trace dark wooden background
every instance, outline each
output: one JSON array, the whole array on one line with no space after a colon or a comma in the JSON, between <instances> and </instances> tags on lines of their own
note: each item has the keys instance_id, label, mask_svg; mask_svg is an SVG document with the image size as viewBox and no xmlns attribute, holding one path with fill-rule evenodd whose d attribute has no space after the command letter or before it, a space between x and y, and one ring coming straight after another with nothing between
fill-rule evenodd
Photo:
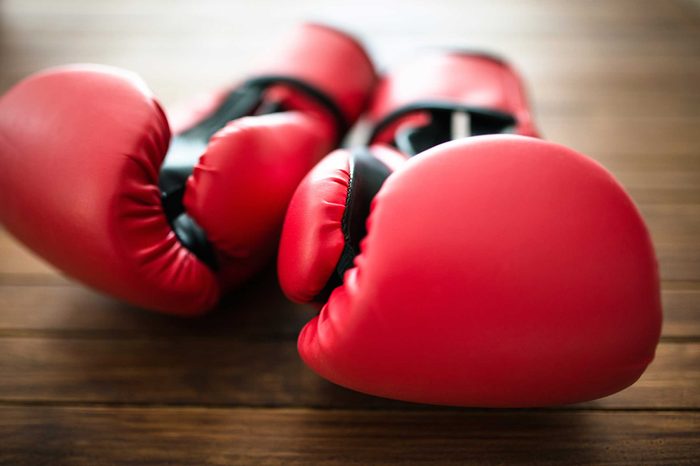
<instances>
[{"instance_id":1,"label":"dark wooden background","mask_svg":"<svg viewBox=\"0 0 700 466\"><path fill-rule=\"evenodd\" d=\"M306 370L296 354L295 337L312 311L287 303L279 292L273 268L206 318L186 321L150 314L103 297L65 278L26 251L0 229L0 463L10 465L73 464L410 464L612 463L621 464L700 464L700 3L688 0L498 1L267 1L236 2L228 0L182 1L0 0L0 92L35 69L68 62L100 62L126 67L141 74L166 104L230 82L264 54L296 21L305 18L329 20L361 33L382 67L410 57L417 47L441 45L483 47L509 57L528 79L538 121L546 136L597 158L617 175L641 208L653 235L662 272L665 321L656 360L638 383L619 394L594 402L552 409L524 410L477 410L436 408L368 397L333 386Z\"/></svg>"}]
</instances>

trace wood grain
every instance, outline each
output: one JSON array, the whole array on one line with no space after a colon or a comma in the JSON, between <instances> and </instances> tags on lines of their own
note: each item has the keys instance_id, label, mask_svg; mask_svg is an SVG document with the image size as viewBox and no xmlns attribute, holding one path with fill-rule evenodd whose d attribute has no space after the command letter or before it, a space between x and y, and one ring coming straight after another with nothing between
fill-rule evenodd
<instances>
[{"instance_id":1,"label":"wood grain","mask_svg":"<svg viewBox=\"0 0 700 466\"><path fill-rule=\"evenodd\" d=\"M189 405L354 407L393 406L399 404L348 391L322 380L305 367L298 357L294 340L265 340L237 338L217 339L190 336L177 338L126 338L114 339L103 337L88 339L42 337L38 338L17 337L0 339L0 401L25 402L31 401L73 403L84 401L111 404L154 404ZM577 409L596 407L672 409L700 408L700 343L661 343L657 350L656 359L638 382L623 392L591 403L572 406Z\"/></svg>"},{"instance_id":2,"label":"wood grain","mask_svg":"<svg viewBox=\"0 0 700 466\"><path fill-rule=\"evenodd\" d=\"M323 381L304 366L296 354L295 336L314 311L288 302L279 291L273 266L227 299L208 317L186 320L148 313L87 289L65 277L18 244L0 226L0 465L207 464L697 464L700 447L700 131L700 7L697 0L591 0L584 2L546 0L329 2L324 0L233 2L226 0L123 0L116 2L81 0L0 0L0 93L28 74L44 67L73 62L99 62L137 71L168 107L194 94L226 85L260 61L297 21L308 18L339 24L361 35L382 70L430 47L457 46L485 49L508 58L526 79L537 122L546 138L571 147L601 162L621 181L641 210L654 241L661 271L664 326L655 361L637 383L616 395L590 403L536 410L479 410L440 408L381 399L352 392Z\"/></svg>"},{"instance_id":3,"label":"wood grain","mask_svg":"<svg viewBox=\"0 0 700 466\"><path fill-rule=\"evenodd\" d=\"M384 464L388 465L527 464L664 464L685 465L696 464L699 441L700 415L696 413L489 411L428 411L422 412L341 410L277 409L70 408L21 406L0 408L0 435L6 446L0 453L0 463L9 465L23 463L61 465L141 464L216 465L242 464L297 465Z\"/></svg>"},{"instance_id":4,"label":"wood grain","mask_svg":"<svg viewBox=\"0 0 700 466\"><path fill-rule=\"evenodd\" d=\"M143 311L99 294L80 285L68 282L64 285L0 285L0 336L67 336L93 338L104 337L127 338L175 336L194 336L216 338L242 337L271 338L295 338L298 331L315 313L313 308L292 303L285 299L277 284L274 269L270 270L236 294L229 297L211 314L195 320L183 320ZM666 282L662 294L664 317L662 338L700 338L700 285L696 282Z\"/></svg>"},{"instance_id":5,"label":"wood grain","mask_svg":"<svg viewBox=\"0 0 700 466\"><path fill-rule=\"evenodd\" d=\"M682 202L670 204L640 204L639 208L647 223L659 260L662 280L687 281L700 281L700 203L696 203L691 199L690 203ZM16 243L5 230L0 229L0 251L4 260L0 264L0 285L11 284L52 284L65 283L65 279L58 276L53 268ZM695 187L693 186L687 196L692 198ZM677 191L681 189L676 182L675 187L669 189ZM643 195L650 197L654 196L654 191ZM644 177L653 178L651 173ZM681 199L686 196L675 194ZM640 190L646 191L647 187Z\"/></svg>"}]
</instances>

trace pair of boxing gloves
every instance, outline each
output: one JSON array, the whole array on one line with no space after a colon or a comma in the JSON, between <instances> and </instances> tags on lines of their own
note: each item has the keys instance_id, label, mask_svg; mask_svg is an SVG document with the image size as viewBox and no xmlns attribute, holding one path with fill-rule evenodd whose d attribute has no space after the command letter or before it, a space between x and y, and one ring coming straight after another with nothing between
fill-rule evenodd
<instances>
[{"instance_id":1,"label":"pair of boxing gloves","mask_svg":"<svg viewBox=\"0 0 700 466\"><path fill-rule=\"evenodd\" d=\"M279 279L285 294L295 301L322 306L320 313L305 326L297 342L302 359L317 373L338 384L367 393L404 400L451 405L507 407L553 405L595 399L623 389L637 380L654 356L661 319L657 265L649 235L635 205L614 178L596 162L569 149L538 139L520 79L508 65L489 56L453 51L428 55L379 78L359 42L330 27L309 24L302 26L270 64L237 85L210 98L171 123L142 81L131 73L107 67L75 66L42 71L17 84L0 99L0 221L23 243L70 276L109 294L142 307L182 315L195 315L214 307L222 294L249 279L278 253ZM364 111L373 129L366 147L331 152Z\"/></svg>"}]
</instances>

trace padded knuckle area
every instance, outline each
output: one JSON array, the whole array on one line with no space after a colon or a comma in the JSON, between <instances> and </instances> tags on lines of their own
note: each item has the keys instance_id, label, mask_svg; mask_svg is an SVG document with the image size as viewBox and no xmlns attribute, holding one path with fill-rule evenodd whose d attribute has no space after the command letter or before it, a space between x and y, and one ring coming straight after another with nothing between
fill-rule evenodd
<instances>
[{"instance_id":1,"label":"padded knuckle area","mask_svg":"<svg viewBox=\"0 0 700 466\"><path fill-rule=\"evenodd\" d=\"M446 144L414 158L386 181L373 206L368 246L358 258L359 266L349 271L342 288L336 288L323 311L299 341L301 356L318 373L338 384L371 394L412 401L471 406L538 406L586 401L611 394L635 382L652 359L659 336L661 316L657 267L650 237L638 212L617 181L596 162L557 144L520 136L485 136Z\"/></svg>"},{"instance_id":2,"label":"padded knuckle area","mask_svg":"<svg viewBox=\"0 0 700 466\"><path fill-rule=\"evenodd\" d=\"M298 187L288 208L280 246L279 261L279 276L284 291L291 299L301 302L310 302L322 290L335 268L344 246L344 237L341 226L342 219L344 215L350 179L348 153L344 151L336 151L321 161L307 176Z\"/></svg>"},{"instance_id":3,"label":"padded knuckle area","mask_svg":"<svg viewBox=\"0 0 700 466\"><path fill-rule=\"evenodd\" d=\"M39 73L15 86L0 101L0 133L9 137L0 141L3 169L0 173L0 219L4 226L44 258L69 275L91 286L137 305L160 311L192 315L210 308L218 301L219 289L215 277L176 240L164 214L158 184L158 168L168 146L170 132L163 112L143 82L133 73L109 67L81 65L57 68ZM26 183L27 172L32 174L33 183Z\"/></svg>"}]
</instances>

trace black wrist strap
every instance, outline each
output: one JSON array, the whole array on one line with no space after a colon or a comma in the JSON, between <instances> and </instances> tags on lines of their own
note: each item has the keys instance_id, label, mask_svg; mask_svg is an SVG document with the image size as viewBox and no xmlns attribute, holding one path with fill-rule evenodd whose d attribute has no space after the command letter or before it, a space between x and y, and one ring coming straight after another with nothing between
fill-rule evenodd
<instances>
[{"instance_id":1,"label":"black wrist strap","mask_svg":"<svg viewBox=\"0 0 700 466\"><path fill-rule=\"evenodd\" d=\"M478 135L508 133L514 130L517 120L511 115L507 113L485 108L455 104L450 102L432 101L423 101L404 106L392 112L374 126L369 139L369 144L373 143L382 132L401 119L412 113L428 113L431 121L426 125L418 127L412 127L398 131L394 137L394 145L408 155L415 155L439 144L455 139L452 130L452 116L456 113L465 113L469 118L469 135L474 136Z\"/></svg>"},{"instance_id":2,"label":"black wrist strap","mask_svg":"<svg viewBox=\"0 0 700 466\"><path fill-rule=\"evenodd\" d=\"M343 282L343 274L353 266L354 259L360 253L360 243L367 234L366 222L369 216L372 201L391 172L387 166L371 154L368 148L362 147L353 150L350 155L349 162L350 176L346 199L344 214L341 221L341 227L344 238L344 247L333 273L320 293L313 300L321 302L326 300L332 291Z\"/></svg>"},{"instance_id":3,"label":"black wrist strap","mask_svg":"<svg viewBox=\"0 0 700 466\"><path fill-rule=\"evenodd\" d=\"M172 140L159 174L159 185L162 195L162 202L166 216L181 243L212 269L216 269L215 255L201 227L186 213L182 202L186 181L193 171L194 165L205 150L212 136L231 121L245 116L269 114L286 110L280 103L263 101L265 91L274 85L285 85L297 90L319 104L331 117L335 126L338 145L351 126L339 107L332 98L319 89L303 81L286 76L260 76L248 80L228 94L213 112L194 126L175 136Z\"/></svg>"}]
</instances>

